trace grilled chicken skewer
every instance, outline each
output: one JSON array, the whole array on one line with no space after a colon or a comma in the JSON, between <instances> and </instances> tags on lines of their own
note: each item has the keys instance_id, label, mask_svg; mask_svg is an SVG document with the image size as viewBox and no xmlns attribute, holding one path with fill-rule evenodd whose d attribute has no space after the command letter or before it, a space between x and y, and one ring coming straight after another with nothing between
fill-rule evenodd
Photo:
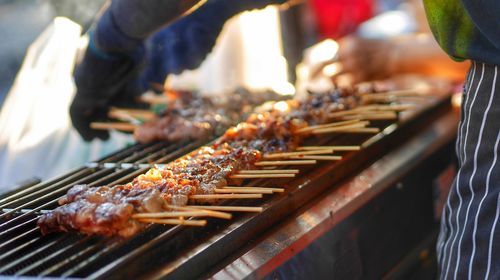
<instances>
[{"instance_id":1,"label":"grilled chicken skewer","mask_svg":"<svg viewBox=\"0 0 500 280\"><path fill-rule=\"evenodd\" d=\"M276 103L271 110L250 115L246 121L230 129L212 145L201 148L177 160L167 164L162 168L153 168L126 185L93 187L82 185L74 186L59 202L61 206L50 212L42 215L38 222L43 234L55 231L79 231L86 234L115 235L129 237L146 227L148 222L174 223L174 221L163 219L139 218L138 214L159 213L171 210L172 206L184 207L191 202L201 201L212 204L217 199L242 198L261 198L263 193L220 193L217 189L232 190L224 187L230 184L240 185L244 177L293 177L296 173L270 174L242 174L241 170L254 170L262 166L270 166L300 164L315 164L316 160L304 160L300 159L286 160L287 157L316 156L324 154L326 150L310 151L303 151L298 154L284 156L278 160L262 161L263 155L295 152L303 140L318 129L306 133L298 132L311 125L321 125L327 122L332 111L351 109L357 104L355 98L342 91L334 91L326 94L313 94L303 102L293 101ZM353 121L342 124L349 129L367 129L367 122L363 122L361 126L353 127ZM332 125L329 129L339 128Z\"/></svg>"}]
</instances>

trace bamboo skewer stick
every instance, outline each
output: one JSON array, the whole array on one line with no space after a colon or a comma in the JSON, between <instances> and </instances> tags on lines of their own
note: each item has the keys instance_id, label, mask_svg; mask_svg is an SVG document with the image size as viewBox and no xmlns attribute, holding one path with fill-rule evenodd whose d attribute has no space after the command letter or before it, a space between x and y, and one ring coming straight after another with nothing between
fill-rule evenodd
<instances>
[{"instance_id":1,"label":"bamboo skewer stick","mask_svg":"<svg viewBox=\"0 0 500 280\"><path fill-rule=\"evenodd\" d=\"M340 156L329 156L316 155L312 156L303 156L291 157L291 159L302 159L319 160L340 160L343 158Z\"/></svg>"},{"instance_id":2,"label":"bamboo skewer stick","mask_svg":"<svg viewBox=\"0 0 500 280\"><path fill-rule=\"evenodd\" d=\"M362 148L359 146L301 146L303 147L299 147L296 149L300 151L315 150L326 149L336 151L358 151Z\"/></svg>"},{"instance_id":3,"label":"bamboo skewer stick","mask_svg":"<svg viewBox=\"0 0 500 280\"><path fill-rule=\"evenodd\" d=\"M167 97L163 95L160 95L151 93L147 93L140 96L139 99L141 102L149 104L168 104L168 100L169 101Z\"/></svg>"},{"instance_id":4,"label":"bamboo skewer stick","mask_svg":"<svg viewBox=\"0 0 500 280\"><path fill-rule=\"evenodd\" d=\"M285 158L295 156L309 155L322 154L329 154L333 153L333 149L320 149L316 150L312 150L295 152L289 152L279 153L267 154L262 157L265 159L272 159Z\"/></svg>"},{"instance_id":5,"label":"bamboo skewer stick","mask_svg":"<svg viewBox=\"0 0 500 280\"><path fill-rule=\"evenodd\" d=\"M361 106L348 110L339 111L331 113L328 116L331 118L335 118L348 116L352 118L352 121L356 120L367 120L367 118L358 117L361 115L366 115L388 113L395 113L401 111L407 110L415 107L414 105L408 104L404 104L402 105L365 105ZM380 96L365 96L367 95L361 97L367 99L373 98L378 100ZM383 96L383 100L387 100L387 96Z\"/></svg>"},{"instance_id":6,"label":"bamboo skewer stick","mask_svg":"<svg viewBox=\"0 0 500 280\"><path fill-rule=\"evenodd\" d=\"M272 190L250 189L215 189L215 193L227 193L231 194L232 193L244 193L265 194L272 194L273 192Z\"/></svg>"},{"instance_id":7,"label":"bamboo skewer stick","mask_svg":"<svg viewBox=\"0 0 500 280\"><path fill-rule=\"evenodd\" d=\"M266 190L271 190L276 193L276 192L280 193L284 192L284 190L283 188L279 188L263 187L246 187L230 186L226 186L222 188L225 189L237 189L235 190L244 189L249 189Z\"/></svg>"},{"instance_id":8,"label":"bamboo skewer stick","mask_svg":"<svg viewBox=\"0 0 500 280\"><path fill-rule=\"evenodd\" d=\"M373 93L368 93L362 94L362 96L381 95L401 96L418 96L427 95L426 93L418 89L403 89L401 90L396 90L383 92Z\"/></svg>"},{"instance_id":9,"label":"bamboo skewer stick","mask_svg":"<svg viewBox=\"0 0 500 280\"><path fill-rule=\"evenodd\" d=\"M153 213L144 213L136 214L132 215L132 218L137 219L142 219L155 218L153 219L162 218L185 217L214 217L226 219L231 219L231 214L221 212L200 210L195 209L190 211L172 211Z\"/></svg>"},{"instance_id":10,"label":"bamboo skewer stick","mask_svg":"<svg viewBox=\"0 0 500 280\"><path fill-rule=\"evenodd\" d=\"M136 129L137 125L128 123L118 122L93 122L89 125L92 129L103 130L108 130L113 129L123 131L132 132Z\"/></svg>"},{"instance_id":11,"label":"bamboo skewer stick","mask_svg":"<svg viewBox=\"0 0 500 280\"><path fill-rule=\"evenodd\" d=\"M261 161L256 163L255 165L258 166L269 166L288 165L305 165L316 164L316 161L314 160L282 160L280 161Z\"/></svg>"},{"instance_id":12,"label":"bamboo skewer stick","mask_svg":"<svg viewBox=\"0 0 500 280\"><path fill-rule=\"evenodd\" d=\"M365 128L355 128L344 131L346 133L379 133L380 131L380 129L379 128L371 127L367 127Z\"/></svg>"},{"instance_id":13,"label":"bamboo skewer stick","mask_svg":"<svg viewBox=\"0 0 500 280\"><path fill-rule=\"evenodd\" d=\"M242 179L261 178L291 178L295 177L295 174L233 174L235 175L230 175L229 178L236 179Z\"/></svg>"},{"instance_id":14,"label":"bamboo skewer stick","mask_svg":"<svg viewBox=\"0 0 500 280\"><path fill-rule=\"evenodd\" d=\"M244 199L263 198L262 194L202 194L200 195L192 195L188 198L193 199L199 200L212 199Z\"/></svg>"},{"instance_id":15,"label":"bamboo skewer stick","mask_svg":"<svg viewBox=\"0 0 500 280\"><path fill-rule=\"evenodd\" d=\"M300 170L296 169L275 169L265 170L259 169L257 170L242 170L238 171L238 174L298 174Z\"/></svg>"},{"instance_id":16,"label":"bamboo skewer stick","mask_svg":"<svg viewBox=\"0 0 500 280\"><path fill-rule=\"evenodd\" d=\"M357 114L359 115L346 116L340 117L343 119L354 119L373 120L391 120L398 119L398 116L396 112L386 112L380 113L380 111L374 111L373 113Z\"/></svg>"},{"instance_id":17,"label":"bamboo skewer stick","mask_svg":"<svg viewBox=\"0 0 500 280\"><path fill-rule=\"evenodd\" d=\"M110 110L108 113L108 117L114 119L121 120L119 121L129 122L134 124L137 123L141 123L141 120L138 119L122 111Z\"/></svg>"},{"instance_id":18,"label":"bamboo skewer stick","mask_svg":"<svg viewBox=\"0 0 500 280\"><path fill-rule=\"evenodd\" d=\"M238 212L262 212L264 208L260 207L256 207L240 206L214 206L194 205L189 205L189 207L197 209L204 209L221 211Z\"/></svg>"},{"instance_id":19,"label":"bamboo skewer stick","mask_svg":"<svg viewBox=\"0 0 500 280\"><path fill-rule=\"evenodd\" d=\"M320 131L315 131L315 134L335 133L376 133L380 132L380 129L379 128L369 127L361 127L359 128L352 128L339 131L331 131L324 129L326 130Z\"/></svg>"},{"instance_id":20,"label":"bamboo skewer stick","mask_svg":"<svg viewBox=\"0 0 500 280\"><path fill-rule=\"evenodd\" d=\"M362 95L361 98L361 103L383 102L384 103L394 102L396 101L401 103L406 102L420 101L424 98L429 98L426 94L414 95L395 95L385 94L379 93L381 94Z\"/></svg>"},{"instance_id":21,"label":"bamboo skewer stick","mask_svg":"<svg viewBox=\"0 0 500 280\"><path fill-rule=\"evenodd\" d=\"M190 206L181 206L171 205L167 205L167 207L173 210L190 211L191 211L195 209Z\"/></svg>"},{"instance_id":22,"label":"bamboo skewer stick","mask_svg":"<svg viewBox=\"0 0 500 280\"><path fill-rule=\"evenodd\" d=\"M145 116L154 117L158 116L153 112L149 110L144 109L130 108L125 108L113 107L110 109L116 110L123 111L133 115L138 115Z\"/></svg>"},{"instance_id":23,"label":"bamboo skewer stick","mask_svg":"<svg viewBox=\"0 0 500 280\"><path fill-rule=\"evenodd\" d=\"M173 210L186 211L196 211L194 210L200 211L200 210L188 206L184 206L168 205L168 209L169 208ZM223 215L226 214L221 212L208 210L202 210L206 213L207 213L212 217L228 218L229 219L231 217L225 216Z\"/></svg>"},{"instance_id":24,"label":"bamboo skewer stick","mask_svg":"<svg viewBox=\"0 0 500 280\"><path fill-rule=\"evenodd\" d=\"M154 112L148 111L150 110L134 109L118 108L112 107L108 114L109 115L121 114L130 116L131 117L136 119L138 118L147 121L149 121L157 118L157 116Z\"/></svg>"},{"instance_id":25,"label":"bamboo skewer stick","mask_svg":"<svg viewBox=\"0 0 500 280\"><path fill-rule=\"evenodd\" d=\"M378 105L372 104L374 105L365 105L357 107L359 108L366 108L371 111L394 111L398 112L407 110L415 108L416 106L412 104L404 104L388 105L376 104Z\"/></svg>"},{"instance_id":26,"label":"bamboo skewer stick","mask_svg":"<svg viewBox=\"0 0 500 280\"><path fill-rule=\"evenodd\" d=\"M361 113L366 112L373 111L367 106L359 106L361 107L356 107L352 109L337 111L333 112L328 115L328 117L332 118L339 117L347 115L352 115Z\"/></svg>"},{"instance_id":27,"label":"bamboo skewer stick","mask_svg":"<svg viewBox=\"0 0 500 280\"><path fill-rule=\"evenodd\" d=\"M364 95L362 96L361 97L361 103L370 103L377 102L388 103L396 101L400 100L395 96L387 96L383 95L379 96L372 95L368 96L369 95Z\"/></svg>"},{"instance_id":28,"label":"bamboo skewer stick","mask_svg":"<svg viewBox=\"0 0 500 280\"><path fill-rule=\"evenodd\" d=\"M366 127L370 123L366 121L362 121L360 122L359 122L347 125L330 127L326 127L315 129L310 130L312 131L305 131L313 134L317 131L341 131L346 129L362 127Z\"/></svg>"},{"instance_id":29,"label":"bamboo skewer stick","mask_svg":"<svg viewBox=\"0 0 500 280\"><path fill-rule=\"evenodd\" d=\"M150 219L146 218L148 219L139 219L140 222L147 223L163 224L176 225L197 226L205 226L207 222L206 220L194 220L174 219Z\"/></svg>"},{"instance_id":30,"label":"bamboo skewer stick","mask_svg":"<svg viewBox=\"0 0 500 280\"><path fill-rule=\"evenodd\" d=\"M351 120L341 121L337 122L319 125L310 126L297 130L296 133L302 133L310 131L317 129L324 128L341 126L353 124L360 122L362 120L356 120L355 119Z\"/></svg>"},{"instance_id":31,"label":"bamboo skewer stick","mask_svg":"<svg viewBox=\"0 0 500 280\"><path fill-rule=\"evenodd\" d=\"M337 132L341 132L348 131L352 129L363 128L364 128L368 125L365 123L359 123L361 124L356 124L340 127L325 128L321 129L314 130L310 133L315 134L319 134Z\"/></svg>"},{"instance_id":32,"label":"bamboo skewer stick","mask_svg":"<svg viewBox=\"0 0 500 280\"><path fill-rule=\"evenodd\" d=\"M167 207L173 210L186 211L203 211L211 215L211 217L216 217L227 218L228 216L223 212L216 211L204 209L200 209L189 206L191 205L186 206L182 206L168 205Z\"/></svg>"},{"instance_id":33,"label":"bamboo skewer stick","mask_svg":"<svg viewBox=\"0 0 500 280\"><path fill-rule=\"evenodd\" d=\"M359 110L353 109L351 110L349 110L339 111L328 114L328 118L333 118L340 117L348 115L358 114L359 112Z\"/></svg>"}]
</instances>

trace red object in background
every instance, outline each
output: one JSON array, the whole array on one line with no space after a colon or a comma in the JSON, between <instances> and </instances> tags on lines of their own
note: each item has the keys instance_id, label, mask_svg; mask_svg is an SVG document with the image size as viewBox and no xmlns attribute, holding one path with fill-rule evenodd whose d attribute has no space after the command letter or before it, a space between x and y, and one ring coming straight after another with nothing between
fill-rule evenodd
<instances>
[{"instance_id":1,"label":"red object in background","mask_svg":"<svg viewBox=\"0 0 500 280\"><path fill-rule=\"evenodd\" d=\"M374 0L310 0L309 2L316 18L317 27L320 37L327 38L337 39L355 31L359 24L373 16L374 8Z\"/></svg>"}]
</instances>

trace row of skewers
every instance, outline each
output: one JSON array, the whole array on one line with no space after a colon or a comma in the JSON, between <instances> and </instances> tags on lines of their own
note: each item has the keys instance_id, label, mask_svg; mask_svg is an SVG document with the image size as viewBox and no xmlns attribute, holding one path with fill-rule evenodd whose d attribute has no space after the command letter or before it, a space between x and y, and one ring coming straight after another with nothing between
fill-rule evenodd
<instances>
[{"instance_id":1,"label":"row of skewers","mask_svg":"<svg viewBox=\"0 0 500 280\"><path fill-rule=\"evenodd\" d=\"M95 122L90 125L94 129L107 130L112 129L133 133L136 140L141 143L149 143L155 141L177 141L199 139L215 135L221 135L228 128L243 120L259 105L270 98L276 100L284 97L270 92L262 92L258 94L238 91L227 95L222 101L215 103L210 99L193 92L168 90L165 95L158 96L150 94L144 95L141 100L162 109L156 109L155 112L148 110L121 108L111 108L108 114L109 118L118 120L121 122ZM328 119L347 120L397 120L397 112L408 109L408 105L386 107L388 105L366 105L359 106L355 109L331 113ZM359 104L367 104L377 102L391 102L398 101L398 98L419 96L423 94L414 90L401 90L389 92L372 94L358 94Z\"/></svg>"},{"instance_id":2,"label":"row of skewers","mask_svg":"<svg viewBox=\"0 0 500 280\"><path fill-rule=\"evenodd\" d=\"M379 133L378 127L370 127L370 120L396 120L398 112L409 109L413 106L398 104L369 104L363 100L372 99L348 90L337 89L326 93L312 93L303 101L293 100L275 102L271 108L262 112L251 114L245 121L229 129L211 145L202 147L160 168L156 166L127 184L115 186L89 187L85 185L77 185L70 189L66 195L59 200L60 207L41 216L38 224L43 233L58 231L77 231L89 234L129 237L144 229L149 223L200 226L206 225L207 220L199 220L194 218L207 217L228 219L232 217L231 212L262 212L262 207L224 206L219 204L219 200L238 199L255 199L285 191L283 188L242 187L243 180L262 178L293 178L299 173L299 169L283 169L283 167L309 165L325 160L331 161L342 160L341 156L333 154L338 151L358 151L360 146L303 146L304 139L314 135L340 133Z\"/></svg>"},{"instance_id":3,"label":"row of skewers","mask_svg":"<svg viewBox=\"0 0 500 280\"><path fill-rule=\"evenodd\" d=\"M284 97L270 91L255 92L251 94L242 88L227 94L222 98L212 99L201 95L197 92L165 90L164 94L160 95L149 93L142 96L139 100L150 105L153 110L128 109L120 108L112 108L108 113L109 118L118 120L121 122L95 122L90 125L95 129L114 129L134 133L134 138L141 143L149 143L155 141L169 141L173 142L185 140L202 139L223 134L226 129L245 119L253 110L257 106L269 99L278 100Z\"/></svg>"}]
</instances>

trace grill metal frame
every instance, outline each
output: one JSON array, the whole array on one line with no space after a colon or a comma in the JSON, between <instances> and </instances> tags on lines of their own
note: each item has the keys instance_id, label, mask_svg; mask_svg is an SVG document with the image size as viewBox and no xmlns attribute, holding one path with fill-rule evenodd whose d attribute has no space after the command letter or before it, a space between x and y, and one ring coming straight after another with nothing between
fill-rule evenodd
<instances>
[{"instance_id":1,"label":"grill metal frame","mask_svg":"<svg viewBox=\"0 0 500 280\"><path fill-rule=\"evenodd\" d=\"M86 167L78 168L60 177L41 183L27 186L5 194L0 197L0 228L0 275L31 276L59 276L66 277L71 276L73 272L83 266L80 260L89 257L91 253L100 251L104 252L125 243L118 239L109 239L97 237L91 237L75 234L61 234L41 236L36 224L40 211L46 209L52 209L57 206L57 200L63 196L67 190L76 184L84 183L91 186L102 185L114 185L126 182L144 172L154 164L168 162L202 145L207 141L200 140L173 144L160 142L145 145L137 144L114 153L98 161L89 163ZM102 254L93 254L93 259L99 258ZM63 270L71 263L76 264L69 269ZM43 268L45 263L54 263ZM29 264L30 258L37 260ZM43 253L45 257L38 257Z\"/></svg>"},{"instance_id":2,"label":"grill metal frame","mask_svg":"<svg viewBox=\"0 0 500 280\"><path fill-rule=\"evenodd\" d=\"M345 153L345 158L339 162L324 162L315 166L301 167L301 176L293 179L265 180L254 180L248 185L271 186L284 186L287 191L260 200L221 202L225 205L258 205L264 207L263 213L238 213L229 221L211 219L206 227L201 228L174 226L153 225L143 232L127 240L64 233L41 236L36 226L37 214L42 210L57 207L57 201L73 185L83 183L91 185L113 185L127 182L148 169L152 164L168 162L202 145L204 141L189 142L173 144L159 143L132 146L50 181L26 187L0 196L0 209L9 209L0 214L0 275L31 276L49 276L79 278L100 278L147 277L153 275L168 278L184 277L195 278L238 248L257 234L294 211L301 205L317 196L340 180L369 164L417 130L431 121L444 110L449 110L449 96L443 96L426 100L420 109L402 117L400 123L374 122L385 130L369 138L364 135L342 135L335 137L321 137L309 140L315 144L344 144L363 143L364 149L360 152Z\"/></svg>"}]
</instances>

